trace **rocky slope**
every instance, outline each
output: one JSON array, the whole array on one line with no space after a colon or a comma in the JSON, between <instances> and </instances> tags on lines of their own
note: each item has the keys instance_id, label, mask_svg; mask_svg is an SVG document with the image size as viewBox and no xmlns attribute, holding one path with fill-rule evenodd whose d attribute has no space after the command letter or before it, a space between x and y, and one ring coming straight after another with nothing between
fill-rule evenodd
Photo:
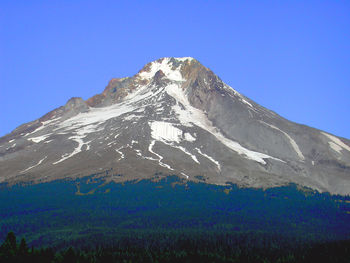
<instances>
[{"instance_id":1,"label":"rocky slope","mask_svg":"<svg viewBox=\"0 0 350 263\"><path fill-rule=\"evenodd\" d=\"M72 98L65 105L50 112L39 119L21 126L0 139L0 182L14 183L24 181L42 182L65 178L74 178L94 174L104 177L106 181L122 181L171 175L176 174L185 180L202 181L215 184L224 184L230 182L243 186L266 188L291 183L337 194L350 194L350 141L313 128L291 122L252 101L231 88L210 70L192 58L163 58L148 64L133 77L111 80L103 92L85 101L80 98Z\"/></svg>"}]
</instances>

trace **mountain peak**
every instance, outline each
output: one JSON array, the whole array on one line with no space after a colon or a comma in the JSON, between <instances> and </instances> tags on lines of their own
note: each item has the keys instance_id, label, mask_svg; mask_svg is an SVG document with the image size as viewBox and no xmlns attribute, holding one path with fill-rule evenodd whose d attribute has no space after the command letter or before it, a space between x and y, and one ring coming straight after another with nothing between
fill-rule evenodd
<instances>
[{"instance_id":1,"label":"mountain peak","mask_svg":"<svg viewBox=\"0 0 350 263\"><path fill-rule=\"evenodd\" d=\"M158 71L162 72L166 78L172 81L184 81L186 80L183 75L183 71L185 67L189 65L193 62L199 62L193 58L189 57L176 58L172 57L165 57L154 61L147 64L139 71L137 75L140 79L149 80L153 78Z\"/></svg>"},{"instance_id":2,"label":"mountain peak","mask_svg":"<svg viewBox=\"0 0 350 263\"><path fill-rule=\"evenodd\" d=\"M202 65L195 59L191 57L163 57L147 64L136 74L132 77L120 78L112 78L102 93L89 98L86 102L90 107L98 107L110 105L118 102L125 98L129 94L146 85L150 85L163 86L170 82L181 84L181 85L187 82L193 83L198 77L200 72L203 72L199 77L203 78L203 74L210 74L216 76L210 70ZM210 80L210 77L206 78Z\"/></svg>"},{"instance_id":3,"label":"mountain peak","mask_svg":"<svg viewBox=\"0 0 350 263\"><path fill-rule=\"evenodd\" d=\"M0 182L38 181L48 181L67 177L71 178L94 174L104 176L106 180L119 182L162 175L176 174L185 180L202 181L217 184L236 183L243 186L260 187L264 188L294 183L322 191L341 194L350 194L350 144L348 140L329 135L320 131L288 121L245 97L224 83L217 75L194 59L189 57L179 58L165 57L149 63L133 77L112 79L102 93L84 101L80 98L71 98L66 105L54 110L37 120L19 127L12 133L0 139Z\"/></svg>"}]
</instances>

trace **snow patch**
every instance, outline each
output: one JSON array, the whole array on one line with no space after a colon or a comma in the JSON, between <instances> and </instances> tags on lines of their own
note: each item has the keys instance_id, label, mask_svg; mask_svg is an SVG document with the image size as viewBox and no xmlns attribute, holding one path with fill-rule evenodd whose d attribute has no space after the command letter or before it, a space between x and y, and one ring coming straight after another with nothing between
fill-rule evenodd
<instances>
[{"instance_id":1,"label":"snow patch","mask_svg":"<svg viewBox=\"0 0 350 263\"><path fill-rule=\"evenodd\" d=\"M186 133L184 134L185 140L192 142L196 140L195 136L194 138L190 133Z\"/></svg>"},{"instance_id":2,"label":"snow patch","mask_svg":"<svg viewBox=\"0 0 350 263\"><path fill-rule=\"evenodd\" d=\"M158 141L160 141L174 148L178 148L179 149L192 158L196 163L200 164L196 156L187 151L184 147L180 146L177 146L173 143L179 143L182 139L182 134L183 134L182 130L178 129L179 128L174 127L172 123L156 121L150 123L151 130L152 130L151 134L152 138ZM190 134L191 137L190 140L193 138ZM187 138L189 138L188 135ZM186 139L186 134L185 137Z\"/></svg>"},{"instance_id":3,"label":"snow patch","mask_svg":"<svg viewBox=\"0 0 350 263\"><path fill-rule=\"evenodd\" d=\"M142 154L140 149L133 149L135 150L137 155L141 157L142 157Z\"/></svg>"},{"instance_id":4,"label":"snow patch","mask_svg":"<svg viewBox=\"0 0 350 263\"><path fill-rule=\"evenodd\" d=\"M28 138L30 140L34 142L34 143L38 143L45 140L45 139L51 135L52 134L48 134L44 135L36 137Z\"/></svg>"},{"instance_id":5,"label":"snow patch","mask_svg":"<svg viewBox=\"0 0 350 263\"><path fill-rule=\"evenodd\" d=\"M324 132L320 132L324 135L330 139L332 140L328 142L331 148L335 151L339 153L341 153L341 150L346 149L344 150L350 151L350 146L349 146L344 143L338 138L332 135L328 134Z\"/></svg>"},{"instance_id":6,"label":"snow patch","mask_svg":"<svg viewBox=\"0 0 350 263\"><path fill-rule=\"evenodd\" d=\"M175 58L175 60L183 62L188 61L186 60L191 61L195 59L191 57L190 57L177 57L179 58Z\"/></svg>"},{"instance_id":7,"label":"snow patch","mask_svg":"<svg viewBox=\"0 0 350 263\"><path fill-rule=\"evenodd\" d=\"M138 74L143 79L149 79L153 78L156 73L160 70L162 71L169 80L178 81L185 81L182 76L181 72L179 70L173 69L171 68L173 67L171 61L170 63L170 58L164 58L161 63L156 61L151 63L150 71L148 72L144 71Z\"/></svg>"},{"instance_id":8,"label":"snow patch","mask_svg":"<svg viewBox=\"0 0 350 263\"><path fill-rule=\"evenodd\" d=\"M55 118L47 121L42 122L42 123L44 126L48 126L48 125L56 122L62 117L57 117L59 118Z\"/></svg>"},{"instance_id":9,"label":"snow patch","mask_svg":"<svg viewBox=\"0 0 350 263\"><path fill-rule=\"evenodd\" d=\"M16 143L15 143L9 147L6 148L6 150L8 150L14 148L16 145Z\"/></svg>"},{"instance_id":10,"label":"snow patch","mask_svg":"<svg viewBox=\"0 0 350 263\"><path fill-rule=\"evenodd\" d=\"M155 121L150 123L149 122L152 131L151 133L152 137L156 140L163 141L171 142L175 142L179 143L182 137L182 131L179 129L173 126L173 124L168 122Z\"/></svg>"},{"instance_id":11,"label":"snow patch","mask_svg":"<svg viewBox=\"0 0 350 263\"><path fill-rule=\"evenodd\" d=\"M143 117L143 116L131 114L123 118L123 120L127 120L128 121L136 119L139 119Z\"/></svg>"}]
</instances>

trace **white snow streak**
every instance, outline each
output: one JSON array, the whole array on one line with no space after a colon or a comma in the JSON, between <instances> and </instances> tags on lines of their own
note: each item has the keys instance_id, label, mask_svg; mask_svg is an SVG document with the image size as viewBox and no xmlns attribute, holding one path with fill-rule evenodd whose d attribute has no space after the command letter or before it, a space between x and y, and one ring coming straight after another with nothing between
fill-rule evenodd
<instances>
[{"instance_id":1,"label":"white snow streak","mask_svg":"<svg viewBox=\"0 0 350 263\"><path fill-rule=\"evenodd\" d=\"M198 152L198 153L202 155L214 163L217 167L220 172L221 170L221 168L220 163L210 156L202 152L199 148L195 148Z\"/></svg>"},{"instance_id":2,"label":"white snow streak","mask_svg":"<svg viewBox=\"0 0 350 263\"><path fill-rule=\"evenodd\" d=\"M114 143L116 142L112 141L108 143L107 146L111 146L112 144L116 144Z\"/></svg>"},{"instance_id":3,"label":"white snow streak","mask_svg":"<svg viewBox=\"0 0 350 263\"><path fill-rule=\"evenodd\" d=\"M252 108L254 109L253 105L246 100L244 98L240 93L235 90L231 88L234 92L236 96L237 95L238 96L240 101Z\"/></svg>"},{"instance_id":4,"label":"white snow streak","mask_svg":"<svg viewBox=\"0 0 350 263\"><path fill-rule=\"evenodd\" d=\"M21 173L27 172L29 170L35 167L36 167L42 163L47 157L46 155L43 159L42 159L36 164L30 167L29 167L26 169L20 172Z\"/></svg>"},{"instance_id":5,"label":"white snow streak","mask_svg":"<svg viewBox=\"0 0 350 263\"><path fill-rule=\"evenodd\" d=\"M170 146L174 148L177 148L184 152L184 153L192 158L196 163L200 164L200 163L196 157L196 156L187 151L184 147L180 146L176 146L172 144L167 144Z\"/></svg>"},{"instance_id":6,"label":"white snow streak","mask_svg":"<svg viewBox=\"0 0 350 263\"><path fill-rule=\"evenodd\" d=\"M302 153L298 145L297 144L294 140L294 139L290 137L290 135L278 128L272 125L262 121L259 121L262 123L268 126L273 129L277 130L284 134L288 139L293 148L299 157L300 159L304 161L305 159L305 158Z\"/></svg>"},{"instance_id":7,"label":"white snow streak","mask_svg":"<svg viewBox=\"0 0 350 263\"><path fill-rule=\"evenodd\" d=\"M53 163L54 165L64 161L69 158L70 158L75 155L82 151L82 149L83 145L87 145L87 147L86 151L90 149L90 144L89 146L90 141L86 142L83 141L84 138L92 131L97 132L97 131L101 131L101 129L97 130L95 129L97 128L93 125L89 125L81 127L80 128L80 129L76 131L76 134L68 138L69 139L74 141L78 143L78 146L74 149L72 153L68 154L68 152L61 156L61 159Z\"/></svg>"},{"instance_id":8,"label":"white snow streak","mask_svg":"<svg viewBox=\"0 0 350 263\"><path fill-rule=\"evenodd\" d=\"M33 131L29 133L26 134L25 137L38 132L38 131L42 130L47 127L53 125L57 123L57 121L62 117L57 117L59 118L54 118L54 119L42 122L41 123L42 125Z\"/></svg>"},{"instance_id":9,"label":"white snow streak","mask_svg":"<svg viewBox=\"0 0 350 263\"><path fill-rule=\"evenodd\" d=\"M126 147L124 146L119 147L121 148L115 149L115 151L121 155L119 159L116 161L119 161L125 157L124 153L119 150L121 150L127 147L129 147L129 143Z\"/></svg>"},{"instance_id":10,"label":"white snow streak","mask_svg":"<svg viewBox=\"0 0 350 263\"><path fill-rule=\"evenodd\" d=\"M158 159L159 165L160 165L171 170L175 170L169 166L169 165L162 162L163 157L155 152L153 151L153 147L155 143L155 140L152 140L149 146L148 150L159 158L159 161Z\"/></svg>"},{"instance_id":11,"label":"white snow streak","mask_svg":"<svg viewBox=\"0 0 350 263\"><path fill-rule=\"evenodd\" d=\"M339 153L341 153L342 147L335 143L331 141L330 140L329 144L332 149Z\"/></svg>"},{"instance_id":12,"label":"white snow streak","mask_svg":"<svg viewBox=\"0 0 350 263\"><path fill-rule=\"evenodd\" d=\"M253 110L256 111L256 110L251 103L250 103L245 99L243 95L242 95L234 89L226 84L224 84L224 89L228 91L232 98L232 91L233 93L236 97L237 98L238 96L238 100L247 105Z\"/></svg>"},{"instance_id":13,"label":"white snow streak","mask_svg":"<svg viewBox=\"0 0 350 263\"><path fill-rule=\"evenodd\" d=\"M78 146L74 149L72 153L69 154L67 153L61 156L61 159L53 163L53 165L57 164L64 161L65 160L75 155L80 152L81 152L82 147L84 144L83 140L79 137L75 136L71 137L68 138L71 139L77 142L78 144Z\"/></svg>"},{"instance_id":14,"label":"white snow streak","mask_svg":"<svg viewBox=\"0 0 350 263\"><path fill-rule=\"evenodd\" d=\"M341 150L346 149L344 150L350 151L350 147L344 143L338 138L332 135L328 134L324 132L320 132L324 135L330 139L332 140L328 142L331 148L335 151L339 153L341 153Z\"/></svg>"},{"instance_id":15,"label":"white snow streak","mask_svg":"<svg viewBox=\"0 0 350 263\"><path fill-rule=\"evenodd\" d=\"M188 179L190 177L188 175L182 172L180 173L183 175Z\"/></svg>"}]
</instances>

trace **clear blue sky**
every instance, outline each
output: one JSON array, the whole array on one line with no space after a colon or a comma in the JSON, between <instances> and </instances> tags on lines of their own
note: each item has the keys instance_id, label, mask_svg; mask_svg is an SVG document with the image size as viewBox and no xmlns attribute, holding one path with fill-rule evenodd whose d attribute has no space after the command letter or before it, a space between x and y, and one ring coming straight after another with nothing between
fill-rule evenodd
<instances>
[{"instance_id":1,"label":"clear blue sky","mask_svg":"<svg viewBox=\"0 0 350 263\"><path fill-rule=\"evenodd\" d=\"M148 62L166 56L192 56L214 71L225 82L258 103L293 121L321 129L339 136L350 138L350 1L63 1L1 0L0 8L0 136L4 135L23 123L36 119L53 109L65 104L70 97L77 96L86 99L102 91L112 77L132 76Z\"/></svg>"}]
</instances>

